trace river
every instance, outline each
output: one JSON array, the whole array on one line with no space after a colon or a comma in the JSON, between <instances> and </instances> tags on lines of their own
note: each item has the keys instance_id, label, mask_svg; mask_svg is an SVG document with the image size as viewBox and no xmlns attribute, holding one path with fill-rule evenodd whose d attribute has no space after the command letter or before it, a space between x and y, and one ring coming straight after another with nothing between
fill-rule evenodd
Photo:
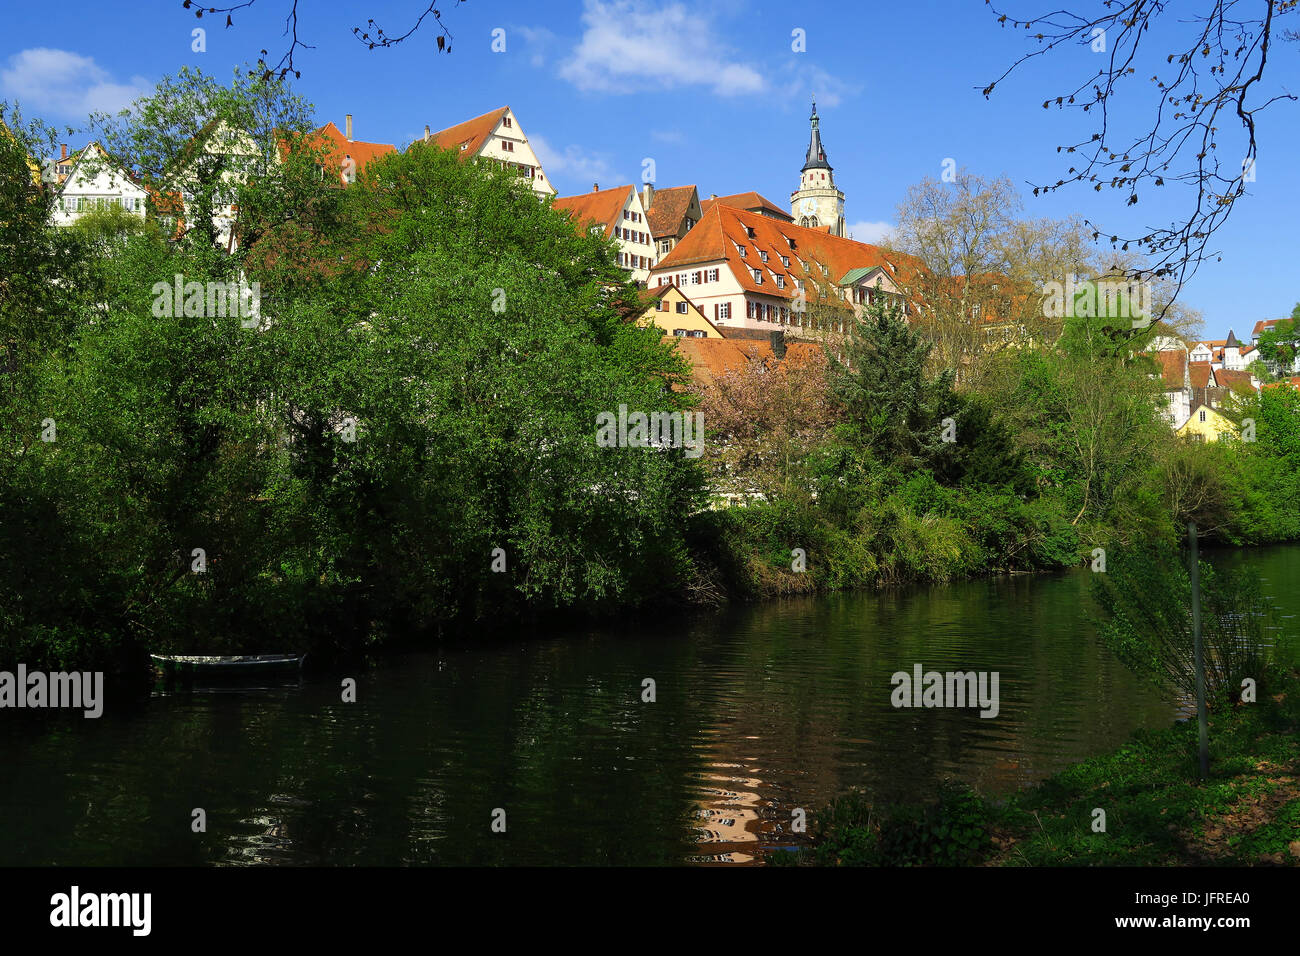
<instances>
[{"instance_id":1,"label":"river","mask_svg":"<svg viewBox=\"0 0 1300 956\"><path fill-rule=\"evenodd\" d=\"M1088 610L1089 571L1054 576L1001 577L933 587L783 600L669 621L650 614L619 627L487 641L387 659L369 672L320 675L277 689L158 695L131 709L109 705L97 721L63 713L35 723L0 717L0 864L136 865L245 864L606 864L753 863L796 843L794 810L812 810L855 787L881 800L925 799L945 777L964 779L985 795L1005 795L1085 757L1116 748L1135 728L1167 726L1176 709L1130 676L1096 641ZM977 709L895 708L890 703L892 673L923 669L999 672L999 713L984 719ZM1221 554L1217 560L1256 567L1292 635L1300 603L1300 545ZM341 681L356 678L356 703L342 702ZM204 810L206 832L194 832L193 810Z\"/></svg>"}]
</instances>

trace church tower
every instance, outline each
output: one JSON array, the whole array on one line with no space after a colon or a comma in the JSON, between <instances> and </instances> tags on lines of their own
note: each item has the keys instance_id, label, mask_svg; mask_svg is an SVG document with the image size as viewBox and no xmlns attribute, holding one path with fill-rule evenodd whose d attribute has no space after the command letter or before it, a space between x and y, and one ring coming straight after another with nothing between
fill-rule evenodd
<instances>
[{"instance_id":1,"label":"church tower","mask_svg":"<svg viewBox=\"0 0 1300 956\"><path fill-rule=\"evenodd\" d=\"M791 194L791 214L798 225L814 228L830 227L831 235L846 236L844 213L844 194L836 188L833 178L833 169L827 161L819 130L819 121L814 98L810 117L811 135L805 163L801 171L800 188Z\"/></svg>"}]
</instances>

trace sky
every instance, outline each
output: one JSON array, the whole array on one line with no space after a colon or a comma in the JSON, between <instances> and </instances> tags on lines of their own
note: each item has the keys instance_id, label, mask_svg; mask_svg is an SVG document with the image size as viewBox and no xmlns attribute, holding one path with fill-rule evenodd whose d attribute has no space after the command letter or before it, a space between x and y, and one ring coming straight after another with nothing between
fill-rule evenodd
<instances>
[{"instance_id":1,"label":"sky","mask_svg":"<svg viewBox=\"0 0 1300 956\"><path fill-rule=\"evenodd\" d=\"M1083 44L1028 62L986 98L980 91L1036 43L1022 32L1002 26L983 0L910 0L906 3L617 0L439 0L452 39L450 54L438 54L432 20L397 48L369 50L351 32L372 18L394 35L409 28L428 0L299 0L298 36L313 47L295 53L296 91L314 104L319 124L352 114L356 139L404 146L421 135L509 104L561 195L641 181L646 159L653 161L657 187L696 184L702 197L756 190L786 208L808 144L810 99L816 95L825 150L846 199L846 218L854 238L874 242L886 233L910 185L942 175L945 161L987 178L1008 177L1023 194L1026 216L1084 216L1129 237L1186 216L1192 196L1175 188L1152 191L1131 208L1119 192L1076 185L1036 199L1031 186L1060 179L1070 165L1055 148L1091 136L1091 119L1077 112L1042 109L1043 100L1068 92L1096 71L1098 54ZM21 104L24 114L81 130L66 135L70 149L84 144L87 113L120 108L187 63L223 78L267 49L273 62L289 47L284 25L292 0L255 0L226 27L224 14L197 18L177 0L61 0L56 18L41 4L11 5L0 45L0 99ZM1223 259L1207 261L1179 298L1204 316L1204 337L1248 336L1256 320L1286 316L1300 299L1295 223L1300 220L1300 102L1280 101L1261 114L1254 183L1210 245ZM1111 117L1119 130L1148 128L1156 100L1145 74L1128 81ZM1300 92L1300 43L1276 43L1262 89L1268 96ZM1059 0L1005 0L1006 12L1023 16L1055 10ZM1149 38L1153 55L1171 51L1181 25L1169 18L1168 34ZM1071 9L1100 9L1100 0L1073 0ZM1181 10L1207 6L1204 0L1179 0ZM1224 143L1234 142L1230 119L1225 124ZM248 0L208 0L219 6Z\"/></svg>"}]
</instances>

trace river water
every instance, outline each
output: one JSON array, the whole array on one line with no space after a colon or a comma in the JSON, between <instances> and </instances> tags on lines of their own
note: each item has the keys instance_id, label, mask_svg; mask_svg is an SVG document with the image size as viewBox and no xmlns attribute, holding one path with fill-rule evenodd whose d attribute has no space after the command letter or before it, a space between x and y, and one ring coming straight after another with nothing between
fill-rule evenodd
<instances>
[{"instance_id":1,"label":"river water","mask_svg":"<svg viewBox=\"0 0 1300 956\"><path fill-rule=\"evenodd\" d=\"M269 689L159 695L132 709L110 706L98 721L63 713L35 723L0 717L0 864L606 864L751 863L796 844L792 816L857 787L882 800L924 799L947 777L964 780L986 795L1008 794L1087 756L1114 749L1136 728L1165 726L1176 716L1173 705L1134 680L1097 642L1089 618L1088 571L1055 576L996 578L935 587L776 601L678 620L634 619L619 627L500 639L387 659L371 671L313 676L297 684ZM999 672L999 713L984 719L977 709L892 707L891 674L922 669ZM1221 559L1256 568L1292 636L1300 606L1300 546L1231 553ZM342 702L341 680L356 678L356 703ZM206 832L193 832L194 810L204 810Z\"/></svg>"}]
</instances>

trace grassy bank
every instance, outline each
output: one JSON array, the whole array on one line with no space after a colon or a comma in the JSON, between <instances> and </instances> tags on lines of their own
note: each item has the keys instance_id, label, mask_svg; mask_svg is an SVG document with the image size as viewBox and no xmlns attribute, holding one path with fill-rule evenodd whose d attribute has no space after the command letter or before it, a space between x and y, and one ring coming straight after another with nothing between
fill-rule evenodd
<instances>
[{"instance_id":1,"label":"grassy bank","mask_svg":"<svg viewBox=\"0 0 1300 956\"><path fill-rule=\"evenodd\" d=\"M1191 720L1163 730L1139 732L1119 750L1081 762L1003 803L986 800L964 789L947 785L929 806L873 808L858 794L841 798L815 816L812 847L797 856L795 863L828 865L992 865L996 866L1227 865L1300 865L1300 676L1294 671L1277 681L1259 703L1238 705L1210 716L1210 778L1198 781L1196 723ZM1093 832L1097 809L1105 811L1105 832Z\"/></svg>"}]
</instances>

